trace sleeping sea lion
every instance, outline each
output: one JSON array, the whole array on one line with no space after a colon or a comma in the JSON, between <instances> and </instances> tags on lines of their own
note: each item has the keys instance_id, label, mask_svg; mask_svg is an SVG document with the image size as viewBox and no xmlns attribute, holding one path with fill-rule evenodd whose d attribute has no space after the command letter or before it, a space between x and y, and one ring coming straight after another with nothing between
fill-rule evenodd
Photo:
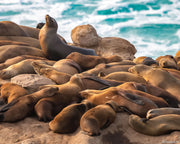
<instances>
[{"instance_id":1,"label":"sleeping sea lion","mask_svg":"<svg viewBox=\"0 0 180 144\"><path fill-rule=\"evenodd\" d=\"M139 64L139 65L134 66L129 69L129 71L135 74L137 74L141 76L147 81L151 84L158 87L162 88L167 91L173 95L180 101L180 94L179 96L180 90L180 80L171 75L170 73L166 71L159 68L153 68L149 66Z\"/></svg>"},{"instance_id":2,"label":"sleeping sea lion","mask_svg":"<svg viewBox=\"0 0 180 144\"><path fill-rule=\"evenodd\" d=\"M27 116L31 115L33 112L35 104L41 99L45 97L50 97L57 93L58 89L57 87L49 87L40 90L34 93L27 95L23 96L13 100L9 103L0 108L0 121L3 122L13 122L24 119Z\"/></svg>"},{"instance_id":3,"label":"sleeping sea lion","mask_svg":"<svg viewBox=\"0 0 180 144\"><path fill-rule=\"evenodd\" d=\"M129 124L132 128L138 132L148 135L155 136L157 136L170 133L171 132L176 130L180 130L180 115L172 114L169 114L165 115L161 115L153 118L144 122L143 119L136 115L130 115L129 118Z\"/></svg>"},{"instance_id":4,"label":"sleeping sea lion","mask_svg":"<svg viewBox=\"0 0 180 144\"><path fill-rule=\"evenodd\" d=\"M96 55L95 51L91 49L85 49L72 46L66 44L58 37L57 32L58 26L56 20L48 15L46 15L46 23L42 28L40 31L39 35L39 39L41 47L42 50L45 55L48 59L57 60L65 58L68 55L72 52L77 52L88 55Z\"/></svg>"},{"instance_id":5,"label":"sleeping sea lion","mask_svg":"<svg viewBox=\"0 0 180 144\"><path fill-rule=\"evenodd\" d=\"M70 105L64 108L61 112L57 114L53 120L49 123L49 128L54 132L63 134L66 133L73 133L80 125L80 120L82 116L86 111L92 107L91 103L87 101L84 101L84 102L73 104Z\"/></svg>"},{"instance_id":6,"label":"sleeping sea lion","mask_svg":"<svg viewBox=\"0 0 180 144\"><path fill-rule=\"evenodd\" d=\"M177 64L175 58L171 55L164 55L166 56L161 56L157 58L156 57L156 61L160 64L158 65L162 68L172 68L177 69Z\"/></svg>"},{"instance_id":7,"label":"sleeping sea lion","mask_svg":"<svg viewBox=\"0 0 180 144\"><path fill-rule=\"evenodd\" d=\"M20 97L28 94L27 90L26 90L22 87L16 84L12 83L5 83L7 84L3 84L0 89L1 89L1 93L0 98L1 104L2 102L5 103L9 103L15 99L19 98Z\"/></svg>"},{"instance_id":8,"label":"sleeping sea lion","mask_svg":"<svg viewBox=\"0 0 180 144\"><path fill-rule=\"evenodd\" d=\"M84 113L82 117L81 118L80 122L80 126L83 131L87 132L87 134L91 136L95 136L100 135L100 129L106 128L112 123L113 123L116 117L116 113L118 110L119 109L117 104L113 101L108 101L107 103L100 105L97 106L91 109Z\"/></svg>"}]
</instances>

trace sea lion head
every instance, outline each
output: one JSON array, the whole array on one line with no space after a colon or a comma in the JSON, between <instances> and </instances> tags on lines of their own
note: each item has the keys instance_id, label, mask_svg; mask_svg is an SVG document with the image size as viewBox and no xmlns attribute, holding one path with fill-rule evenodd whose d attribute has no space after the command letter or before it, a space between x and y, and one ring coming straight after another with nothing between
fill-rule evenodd
<instances>
[{"instance_id":1,"label":"sea lion head","mask_svg":"<svg viewBox=\"0 0 180 144\"><path fill-rule=\"evenodd\" d=\"M140 73L145 72L147 70L151 69L151 67L143 64L140 64L136 65L128 69L128 71L134 74L140 75Z\"/></svg>"},{"instance_id":2,"label":"sea lion head","mask_svg":"<svg viewBox=\"0 0 180 144\"><path fill-rule=\"evenodd\" d=\"M45 25L52 28L56 28L57 29L58 28L58 24L57 24L56 20L48 15L45 16L46 22L46 24Z\"/></svg>"},{"instance_id":3,"label":"sea lion head","mask_svg":"<svg viewBox=\"0 0 180 144\"><path fill-rule=\"evenodd\" d=\"M167 56L163 56L159 61L159 66L162 68L172 68L177 69L177 65L176 61L174 57L170 55L165 55Z\"/></svg>"}]
</instances>

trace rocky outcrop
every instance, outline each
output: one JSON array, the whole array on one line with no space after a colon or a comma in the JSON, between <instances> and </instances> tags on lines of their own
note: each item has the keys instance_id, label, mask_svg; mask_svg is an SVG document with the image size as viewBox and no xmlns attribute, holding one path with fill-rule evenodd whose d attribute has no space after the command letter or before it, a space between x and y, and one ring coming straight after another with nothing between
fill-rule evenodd
<instances>
[{"instance_id":1,"label":"rocky outcrop","mask_svg":"<svg viewBox=\"0 0 180 144\"><path fill-rule=\"evenodd\" d=\"M81 47L90 48L95 49L96 53L101 56L119 55L120 56L124 59L134 60L134 55L136 52L136 48L128 41L124 39L117 37L106 37L102 38L99 36L98 35L95 29L92 25L86 24L88 25L80 25L74 28L71 32L71 38L73 42L72 46L73 45Z\"/></svg>"},{"instance_id":2,"label":"rocky outcrop","mask_svg":"<svg viewBox=\"0 0 180 144\"><path fill-rule=\"evenodd\" d=\"M15 83L27 89L29 92L30 93L34 92L38 90L40 86L45 85L52 85L56 84L56 83L49 79L43 76L40 76L36 74L21 74L16 76L12 78L11 77L11 82L14 83Z\"/></svg>"}]
</instances>

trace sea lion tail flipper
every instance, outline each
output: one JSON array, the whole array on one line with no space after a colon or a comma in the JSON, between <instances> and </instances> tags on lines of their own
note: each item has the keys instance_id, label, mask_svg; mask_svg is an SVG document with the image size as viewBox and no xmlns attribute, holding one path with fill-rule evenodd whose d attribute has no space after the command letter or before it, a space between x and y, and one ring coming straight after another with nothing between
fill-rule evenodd
<instances>
[{"instance_id":1,"label":"sea lion tail flipper","mask_svg":"<svg viewBox=\"0 0 180 144\"><path fill-rule=\"evenodd\" d=\"M139 96L134 94L128 93L124 92L126 93L119 91L118 90L118 94L119 94L123 97L130 101L139 105L144 105L144 102L138 97Z\"/></svg>"},{"instance_id":2,"label":"sea lion tail flipper","mask_svg":"<svg viewBox=\"0 0 180 144\"><path fill-rule=\"evenodd\" d=\"M2 106L0 109L0 112L7 112L5 111L9 110L10 106L11 108L16 102L17 104L18 99L17 101L16 99L7 104Z\"/></svg>"}]
</instances>

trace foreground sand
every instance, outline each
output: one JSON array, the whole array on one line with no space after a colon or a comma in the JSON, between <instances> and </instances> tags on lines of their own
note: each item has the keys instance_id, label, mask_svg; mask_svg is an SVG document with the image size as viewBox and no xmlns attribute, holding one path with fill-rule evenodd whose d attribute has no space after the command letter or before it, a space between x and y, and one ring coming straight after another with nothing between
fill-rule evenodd
<instances>
[{"instance_id":1,"label":"foreground sand","mask_svg":"<svg viewBox=\"0 0 180 144\"><path fill-rule=\"evenodd\" d=\"M30 117L16 123L1 123L0 126L0 144L15 144L13 143L22 144L167 144L171 144L180 143L180 132L176 131L171 133L171 134L160 136L149 136L141 134L136 132L131 128L129 127L128 122L128 114L124 113L118 113L115 122L108 127L108 128L101 131L101 135L96 137L91 137L84 134L79 128L75 133L71 134L57 134L50 131L48 127L48 123L46 123L38 121L36 117Z\"/></svg>"}]
</instances>

